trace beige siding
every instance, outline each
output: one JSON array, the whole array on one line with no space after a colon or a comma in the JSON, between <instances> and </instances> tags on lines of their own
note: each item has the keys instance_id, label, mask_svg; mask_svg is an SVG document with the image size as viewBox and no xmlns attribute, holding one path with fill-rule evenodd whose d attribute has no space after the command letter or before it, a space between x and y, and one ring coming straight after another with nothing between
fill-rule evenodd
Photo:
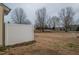
<instances>
[{"instance_id":1,"label":"beige siding","mask_svg":"<svg viewBox=\"0 0 79 59\"><path fill-rule=\"evenodd\" d=\"M4 18L3 13L3 9L0 5L0 45L2 45L3 33L3 16Z\"/></svg>"}]
</instances>

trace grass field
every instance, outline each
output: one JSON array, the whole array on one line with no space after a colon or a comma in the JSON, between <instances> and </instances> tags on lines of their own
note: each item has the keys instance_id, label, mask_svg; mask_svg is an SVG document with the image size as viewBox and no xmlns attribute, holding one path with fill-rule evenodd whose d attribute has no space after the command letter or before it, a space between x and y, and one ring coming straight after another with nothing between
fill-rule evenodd
<instances>
[{"instance_id":1,"label":"grass field","mask_svg":"<svg viewBox=\"0 0 79 59\"><path fill-rule=\"evenodd\" d=\"M79 36L78 38L79 34L79 33L77 33L73 32L75 33L69 32L65 33L67 32L61 32L63 33L59 32L55 33L57 32L53 33L35 33L35 38L36 42L32 44L19 46L17 47L8 48L5 50L0 52L0 54L9 54L13 55L11 54L18 55L16 54L22 55L26 54L29 55L27 54L40 55L49 55L47 54L51 55L49 54L54 55L70 55L74 54L72 55L77 54L75 55L79 54Z\"/></svg>"}]
</instances>

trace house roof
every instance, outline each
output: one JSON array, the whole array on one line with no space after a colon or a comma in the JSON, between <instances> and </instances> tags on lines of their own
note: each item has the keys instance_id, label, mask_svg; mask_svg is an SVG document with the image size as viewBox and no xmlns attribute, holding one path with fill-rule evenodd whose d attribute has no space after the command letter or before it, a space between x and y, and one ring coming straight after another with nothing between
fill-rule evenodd
<instances>
[{"instance_id":1,"label":"house roof","mask_svg":"<svg viewBox=\"0 0 79 59\"><path fill-rule=\"evenodd\" d=\"M7 7L7 6L2 3L0 3L0 7L1 5L4 9L5 15L7 15L10 11L11 9Z\"/></svg>"}]
</instances>

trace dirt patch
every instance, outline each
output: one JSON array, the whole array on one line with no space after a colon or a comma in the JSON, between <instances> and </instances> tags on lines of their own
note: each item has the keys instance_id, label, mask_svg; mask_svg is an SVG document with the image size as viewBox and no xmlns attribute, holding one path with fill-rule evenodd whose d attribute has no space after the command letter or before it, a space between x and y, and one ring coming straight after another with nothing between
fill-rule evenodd
<instances>
[{"instance_id":1,"label":"dirt patch","mask_svg":"<svg viewBox=\"0 0 79 59\"><path fill-rule=\"evenodd\" d=\"M19 46L15 47L12 47L7 49L3 52L0 52L0 54L5 54L8 55L6 54L13 55L69 55L73 54L71 55L75 54L79 54L79 38L76 37L79 36L79 33L70 33L72 32L68 33L62 32L64 33L35 33L35 40L36 42L32 44Z\"/></svg>"}]
</instances>

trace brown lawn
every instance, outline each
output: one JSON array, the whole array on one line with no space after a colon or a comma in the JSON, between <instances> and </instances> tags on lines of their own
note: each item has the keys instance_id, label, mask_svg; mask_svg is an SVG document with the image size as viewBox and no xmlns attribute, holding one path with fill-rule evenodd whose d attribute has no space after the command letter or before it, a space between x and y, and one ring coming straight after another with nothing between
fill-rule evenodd
<instances>
[{"instance_id":1,"label":"brown lawn","mask_svg":"<svg viewBox=\"0 0 79 59\"><path fill-rule=\"evenodd\" d=\"M64 55L79 54L79 36L78 38L79 34L79 33L69 33L61 32L63 33L57 32L59 33L35 33L35 38L36 42L32 44L19 46L18 47L14 47L8 48L2 52L0 52L0 54L4 54L17 55L30 55L28 54L37 55L63 55L64 53Z\"/></svg>"}]
</instances>

